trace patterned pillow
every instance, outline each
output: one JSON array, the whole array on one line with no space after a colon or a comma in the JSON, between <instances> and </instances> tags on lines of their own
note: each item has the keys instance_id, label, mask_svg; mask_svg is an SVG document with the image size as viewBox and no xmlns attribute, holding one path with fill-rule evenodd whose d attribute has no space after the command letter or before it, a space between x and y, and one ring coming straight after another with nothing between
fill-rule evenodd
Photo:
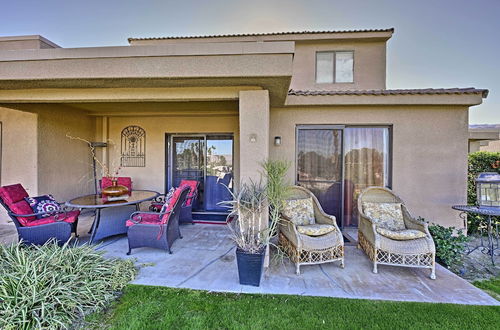
<instances>
[{"instance_id":1,"label":"patterned pillow","mask_svg":"<svg viewBox=\"0 0 500 330\"><path fill-rule=\"evenodd\" d=\"M301 199L286 200L284 207L282 212L284 216L290 219L294 224L298 226L303 225L310 225L315 223L314 211L312 198L310 196L309 198Z\"/></svg>"},{"instance_id":2,"label":"patterned pillow","mask_svg":"<svg viewBox=\"0 0 500 330\"><path fill-rule=\"evenodd\" d=\"M166 210L175 191L175 189L173 186L165 196L165 202L162 207L160 211L160 213L164 213Z\"/></svg>"},{"instance_id":3,"label":"patterned pillow","mask_svg":"<svg viewBox=\"0 0 500 330\"><path fill-rule=\"evenodd\" d=\"M300 234L304 234L310 236L320 236L335 231L335 227L333 225L323 224L311 224L313 225L297 226L297 230Z\"/></svg>"},{"instance_id":4,"label":"patterned pillow","mask_svg":"<svg viewBox=\"0 0 500 330\"><path fill-rule=\"evenodd\" d=\"M391 230L402 230L406 229L403 218L401 203L382 203L364 202L363 207L364 213L378 226Z\"/></svg>"},{"instance_id":5,"label":"patterned pillow","mask_svg":"<svg viewBox=\"0 0 500 330\"><path fill-rule=\"evenodd\" d=\"M52 195L41 195L43 196L31 197L25 197L26 202L27 201L34 213L48 212L49 213L35 216L39 219L51 216L55 212L60 211L60 206L58 202L54 199Z\"/></svg>"},{"instance_id":6,"label":"patterned pillow","mask_svg":"<svg viewBox=\"0 0 500 330\"><path fill-rule=\"evenodd\" d=\"M377 227L376 230L379 234L388 238L396 240L411 240L426 237L427 235L423 232L418 230L408 229L396 231L390 230L385 228Z\"/></svg>"}]
</instances>

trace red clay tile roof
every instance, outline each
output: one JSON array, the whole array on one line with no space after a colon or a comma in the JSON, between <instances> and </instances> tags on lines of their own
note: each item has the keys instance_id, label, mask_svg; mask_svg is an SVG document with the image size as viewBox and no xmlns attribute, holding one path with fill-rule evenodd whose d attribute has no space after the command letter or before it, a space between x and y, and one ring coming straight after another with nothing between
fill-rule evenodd
<instances>
[{"instance_id":1,"label":"red clay tile roof","mask_svg":"<svg viewBox=\"0 0 500 330\"><path fill-rule=\"evenodd\" d=\"M155 40L178 39L188 39L207 38L230 37L240 37L259 36L263 36L286 35L291 34L295 35L302 34L317 34L340 33L356 33L383 32L394 32L394 28L388 28L386 29L369 29L349 30L345 30L305 31L280 32L268 33L260 33L238 34L209 35L185 36L176 36L160 37L138 38L128 38L128 41L145 40Z\"/></svg>"},{"instance_id":2,"label":"red clay tile roof","mask_svg":"<svg viewBox=\"0 0 500 330\"><path fill-rule=\"evenodd\" d=\"M428 88L426 89L400 89L368 90L338 90L334 91L318 90L289 90L288 95L299 96L321 96L344 95L432 95L439 94L437 95L448 94L481 94L483 98L487 97L489 92L487 89L465 88L442 88L438 89Z\"/></svg>"}]
</instances>

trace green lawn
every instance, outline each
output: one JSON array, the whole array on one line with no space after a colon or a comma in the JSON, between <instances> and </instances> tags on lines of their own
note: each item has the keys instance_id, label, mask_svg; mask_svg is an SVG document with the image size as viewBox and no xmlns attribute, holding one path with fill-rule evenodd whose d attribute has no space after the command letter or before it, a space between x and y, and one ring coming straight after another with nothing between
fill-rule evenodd
<instances>
[{"instance_id":1,"label":"green lawn","mask_svg":"<svg viewBox=\"0 0 500 330\"><path fill-rule=\"evenodd\" d=\"M364 328L387 329L391 328L450 329L496 329L500 323L500 307L418 303L411 303L342 299L334 298L275 295L261 295L209 293L202 291L133 285L128 285L124 291L123 295L107 312L88 316L87 321L95 328L128 329L246 329L275 329L346 328L351 329Z\"/></svg>"},{"instance_id":2,"label":"green lawn","mask_svg":"<svg viewBox=\"0 0 500 330\"><path fill-rule=\"evenodd\" d=\"M485 291L493 297L498 300L500 300L500 277L496 277L489 280L483 281L475 281L473 284L477 287L478 287Z\"/></svg>"}]
</instances>

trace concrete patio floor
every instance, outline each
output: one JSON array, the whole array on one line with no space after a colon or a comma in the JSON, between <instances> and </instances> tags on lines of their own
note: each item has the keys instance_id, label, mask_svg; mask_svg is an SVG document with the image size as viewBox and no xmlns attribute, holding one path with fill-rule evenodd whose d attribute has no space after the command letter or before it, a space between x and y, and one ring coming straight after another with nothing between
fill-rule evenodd
<instances>
[{"instance_id":1,"label":"concrete patio floor","mask_svg":"<svg viewBox=\"0 0 500 330\"><path fill-rule=\"evenodd\" d=\"M134 249L131 256L127 256L128 245L126 236L116 236L105 240L96 248L104 251L106 257L135 258L140 269L137 278L132 282L137 284L196 289L220 292L276 294L286 294L381 300L488 305L500 305L500 302L438 264L436 271L437 280L429 279L429 270L421 269L385 266L379 266L379 273L373 275L371 263L363 252L352 245L346 245L346 254L345 269L341 269L337 263L301 267L301 275L295 275L294 267L287 258L279 262L273 261L263 276L260 287L239 285L234 245L228 236L228 229L223 225L194 224L181 226L181 231L184 238L174 242L172 249L173 255L158 249L142 248ZM92 220L90 216L82 216L79 223L80 243L88 240L87 232ZM0 228L1 242L6 243L16 239L15 232Z\"/></svg>"}]
</instances>

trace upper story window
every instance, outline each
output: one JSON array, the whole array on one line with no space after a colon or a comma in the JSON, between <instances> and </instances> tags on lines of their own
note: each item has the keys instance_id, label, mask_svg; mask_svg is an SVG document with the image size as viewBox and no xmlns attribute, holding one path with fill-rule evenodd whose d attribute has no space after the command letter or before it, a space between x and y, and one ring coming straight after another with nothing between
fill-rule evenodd
<instances>
[{"instance_id":1,"label":"upper story window","mask_svg":"<svg viewBox=\"0 0 500 330\"><path fill-rule=\"evenodd\" d=\"M327 52L316 52L316 83L353 83L353 73L354 51L329 51Z\"/></svg>"}]
</instances>

